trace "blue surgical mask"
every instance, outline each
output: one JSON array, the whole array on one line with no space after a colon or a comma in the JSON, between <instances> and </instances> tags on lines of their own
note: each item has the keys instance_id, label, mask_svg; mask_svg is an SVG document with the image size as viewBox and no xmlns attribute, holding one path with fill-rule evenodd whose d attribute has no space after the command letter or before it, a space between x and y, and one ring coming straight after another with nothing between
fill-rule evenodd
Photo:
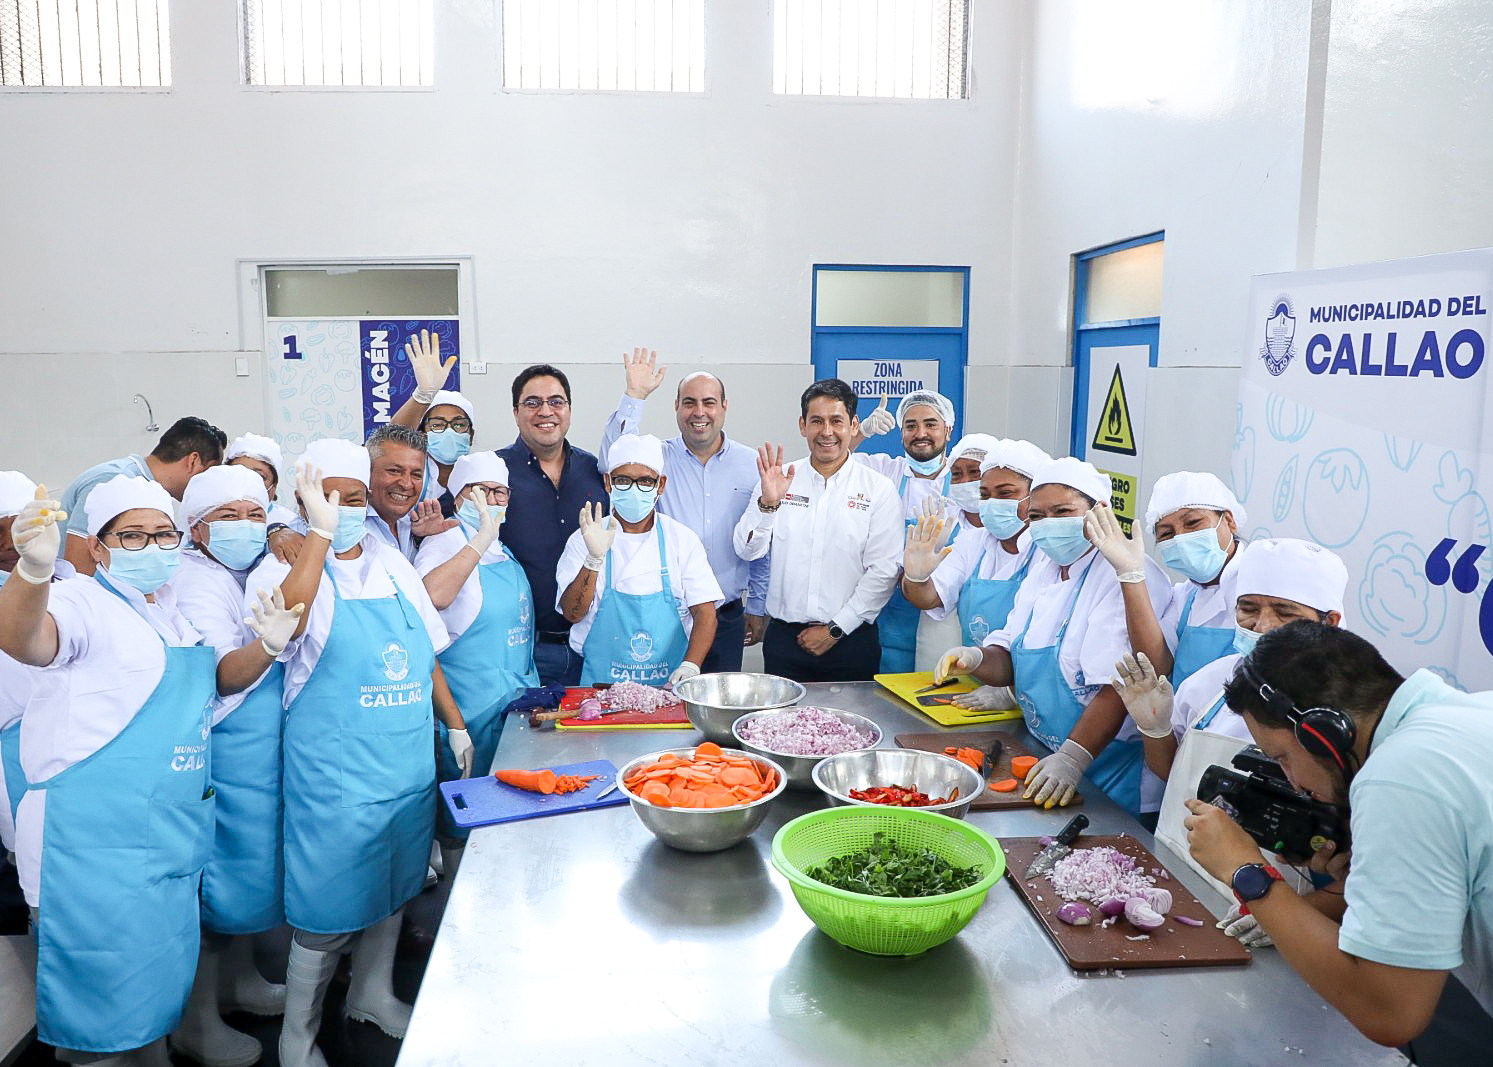
<instances>
[{"instance_id":1,"label":"blue surgical mask","mask_svg":"<svg viewBox=\"0 0 1493 1067\"><path fill-rule=\"evenodd\" d=\"M481 517L477 504L469 498L464 500L457 510L457 517L468 527L474 530L481 526ZM506 506L488 505L488 510L492 514L494 521L500 524L504 521L506 514Z\"/></svg>"},{"instance_id":2,"label":"blue surgical mask","mask_svg":"<svg viewBox=\"0 0 1493 1067\"><path fill-rule=\"evenodd\" d=\"M961 483L951 483L948 492L949 497L959 506L962 511L973 514L977 514L981 503L980 494L981 489L979 479Z\"/></svg>"},{"instance_id":3,"label":"blue surgical mask","mask_svg":"<svg viewBox=\"0 0 1493 1067\"><path fill-rule=\"evenodd\" d=\"M427 446L430 457L440 464L447 465L455 464L456 460L468 454L471 449L471 435L447 427L447 429L427 434Z\"/></svg>"},{"instance_id":4,"label":"blue surgical mask","mask_svg":"<svg viewBox=\"0 0 1493 1067\"><path fill-rule=\"evenodd\" d=\"M110 549L110 560L107 570L110 577L128 585L147 595L155 592L169 580L180 564L180 548L166 549L152 543L137 551L127 551L123 549Z\"/></svg>"},{"instance_id":5,"label":"blue surgical mask","mask_svg":"<svg viewBox=\"0 0 1493 1067\"><path fill-rule=\"evenodd\" d=\"M1017 514L1021 501L1006 499L987 499L980 502L978 511L983 527L998 540L1006 540L1018 534L1026 524Z\"/></svg>"},{"instance_id":6,"label":"blue surgical mask","mask_svg":"<svg viewBox=\"0 0 1493 1067\"><path fill-rule=\"evenodd\" d=\"M249 520L227 520L208 522L209 536L208 552L219 562L229 569L237 571L247 570L266 550L266 523Z\"/></svg>"},{"instance_id":7,"label":"blue surgical mask","mask_svg":"<svg viewBox=\"0 0 1493 1067\"><path fill-rule=\"evenodd\" d=\"M906 457L910 469L920 476L929 477L938 473L944 465L945 461L944 456L940 454L928 460L916 460L910 456Z\"/></svg>"},{"instance_id":8,"label":"blue surgical mask","mask_svg":"<svg viewBox=\"0 0 1493 1067\"><path fill-rule=\"evenodd\" d=\"M612 488L610 495L611 509L623 520L634 523L641 522L654 509L659 489L645 490L635 485L627 489Z\"/></svg>"},{"instance_id":9,"label":"blue surgical mask","mask_svg":"<svg viewBox=\"0 0 1493 1067\"><path fill-rule=\"evenodd\" d=\"M337 527L333 534L331 548L338 554L349 551L360 542L366 531L367 508L363 507L340 506Z\"/></svg>"},{"instance_id":10,"label":"blue surgical mask","mask_svg":"<svg viewBox=\"0 0 1493 1067\"><path fill-rule=\"evenodd\" d=\"M1159 548L1162 559L1166 564L1196 583L1204 584L1212 581L1220 574L1227 560L1227 551L1218 544L1217 526L1178 535L1160 544Z\"/></svg>"},{"instance_id":11,"label":"blue surgical mask","mask_svg":"<svg viewBox=\"0 0 1493 1067\"><path fill-rule=\"evenodd\" d=\"M1251 654L1259 640L1263 635L1242 627L1236 624L1234 629L1233 648L1241 655L1247 656Z\"/></svg>"},{"instance_id":12,"label":"blue surgical mask","mask_svg":"<svg viewBox=\"0 0 1493 1067\"><path fill-rule=\"evenodd\" d=\"M1044 519L1032 522L1030 528L1032 539L1045 554L1060 566L1068 566L1081 557L1091 546L1084 533L1084 516L1063 516Z\"/></svg>"}]
</instances>

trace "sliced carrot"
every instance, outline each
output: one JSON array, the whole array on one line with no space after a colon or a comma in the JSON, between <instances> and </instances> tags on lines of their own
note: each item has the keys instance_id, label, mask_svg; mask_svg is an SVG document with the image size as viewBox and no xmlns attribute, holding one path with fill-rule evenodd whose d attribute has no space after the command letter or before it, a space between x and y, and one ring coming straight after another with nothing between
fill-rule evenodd
<instances>
[{"instance_id":1,"label":"sliced carrot","mask_svg":"<svg viewBox=\"0 0 1493 1067\"><path fill-rule=\"evenodd\" d=\"M701 742L696 748L695 753L696 760L708 756L721 756L723 753L719 745L710 741Z\"/></svg>"},{"instance_id":2,"label":"sliced carrot","mask_svg":"<svg viewBox=\"0 0 1493 1067\"><path fill-rule=\"evenodd\" d=\"M988 787L993 791L1001 793L1010 793L1016 791L1020 784L1018 780L1014 778L1010 778L992 784Z\"/></svg>"},{"instance_id":3,"label":"sliced carrot","mask_svg":"<svg viewBox=\"0 0 1493 1067\"><path fill-rule=\"evenodd\" d=\"M956 747L951 745L944 748L944 754L952 756L955 755L958 750Z\"/></svg>"},{"instance_id":4,"label":"sliced carrot","mask_svg":"<svg viewBox=\"0 0 1493 1067\"><path fill-rule=\"evenodd\" d=\"M1022 780L1026 778L1038 761L1037 757L1031 756L1016 756L1011 759L1011 768L1013 775Z\"/></svg>"}]
</instances>

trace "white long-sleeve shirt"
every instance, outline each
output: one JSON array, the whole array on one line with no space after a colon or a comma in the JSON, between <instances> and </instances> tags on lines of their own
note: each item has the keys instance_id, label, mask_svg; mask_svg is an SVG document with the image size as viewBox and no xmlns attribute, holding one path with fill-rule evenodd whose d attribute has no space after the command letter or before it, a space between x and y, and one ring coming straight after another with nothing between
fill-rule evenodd
<instances>
[{"instance_id":1,"label":"white long-sleeve shirt","mask_svg":"<svg viewBox=\"0 0 1493 1067\"><path fill-rule=\"evenodd\" d=\"M847 460L831 477L824 479L805 456L792 464L796 473L778 510L764 513L756 504L761 494L760 482L753 488L752 501L737 524L732 541L743 559L756 560L771 550L773 560L766 605L770 617L796 623L834 623L847 633L876 618L892 594L900 565L904 526L902 507L895 484L865 464Z\"/></svg>"}]
</instances>

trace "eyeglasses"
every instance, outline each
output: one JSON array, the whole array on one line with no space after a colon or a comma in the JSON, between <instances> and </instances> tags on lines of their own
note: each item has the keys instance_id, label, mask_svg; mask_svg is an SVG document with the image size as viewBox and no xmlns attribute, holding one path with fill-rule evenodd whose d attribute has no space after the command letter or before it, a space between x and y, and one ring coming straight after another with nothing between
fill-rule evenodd
<instances>
[{"instance_id":1,"label":"eyeglasses","mask_svg":"<svg viewBox=\"0 0 1493 1067\"><path fill-rule=\"evenodd\" d=\"M505 487L494 487L474 484L470 487L476 492L482 493L489 504L505 504L509 498L509 490Z\"/></svg>"},{"instance_id":2,"label":"eyeglasses","mask_svg":"<svg viewBox=\"0 0 1493 1067\"><path fill-rule=\"evenodd\" d=\"M546 406L556 410L563 410L569 406L570 402L566 397L557 395L546 398L536 397L524 397L519 405L531 411L537 411Z\"/></svg>"},{"instance_id":3,"label":"eyeglasses","mask_svg":"<svg viewBox=\"0 0 1493 1067\"><path fill-rule=\"evenodd\" d=\"M425 429L429 432L441 432L449 428L460 433L469 433L472 429L472 423L470 419L463 417L448 419L440 417L428 417L425 422Z\"/></svg>"},{"instance_id":4,"label":"eyeglasses","mask_svg":"<svg viewBox=\"0 0 1493 1067\"><path fill-rule=\"evenodd\" d=\"M107 534L103 536L117 539L119 547L126 551L142 551L148 544L153 543L159 547L168 550L178 548L184 536L179 530L168 530L149 533L141 531L127 531Z\"/></svg>"},{"instance_id":5,"label":"eyeglasses","mask_svg":"<svg viewBox=\"0 0 1493 1067\"><path fill-rule=\"evenodd\" d=\"M623 475L611 475L611 484L613 488L625 490L635 486L645 491L651 491L657 488L659 482L658 478L650 476L635 478Z\"/></svg>"}]
</instances>

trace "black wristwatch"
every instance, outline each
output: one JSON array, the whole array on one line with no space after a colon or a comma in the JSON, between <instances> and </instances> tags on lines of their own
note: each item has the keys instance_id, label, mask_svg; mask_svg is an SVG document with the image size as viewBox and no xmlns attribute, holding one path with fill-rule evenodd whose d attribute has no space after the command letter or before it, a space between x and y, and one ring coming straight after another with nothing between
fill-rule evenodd
<instances>
[{"instance_id":1,"label":"black wristwatch","mask_svg":"<svg viewBox=\"0 0 1493 1067\"><path fill-rule=\"evenodd\" d=\"M1263 863L1254 863L1241 866L1233 874L1230 885L1240 905L1246 905L1264 897L1276 881L1282 881L1283 877L1274 867Z\"/></svg>"},{"instance_id":2,"label":"black wristwatch","mask_svg":"<svg viewBox=\"0 0 1493 1067\"><path fill-rule=\"evenodd\" d=\"M266 538L276 533L289 529L288 525L284 523L274 523L267 526L266 533Z\"/></svg>"},{"instance_id":3,"label":"black wristwatch","mask_svg":"<svg viewBox=\"0 0 1493 1067\"><path fill-rule=\"evenodd\" d=\"M832 621L827 624L828 632L832 639L839 641L845 637L845 631Z\"/></svg>"}]
</instances>

